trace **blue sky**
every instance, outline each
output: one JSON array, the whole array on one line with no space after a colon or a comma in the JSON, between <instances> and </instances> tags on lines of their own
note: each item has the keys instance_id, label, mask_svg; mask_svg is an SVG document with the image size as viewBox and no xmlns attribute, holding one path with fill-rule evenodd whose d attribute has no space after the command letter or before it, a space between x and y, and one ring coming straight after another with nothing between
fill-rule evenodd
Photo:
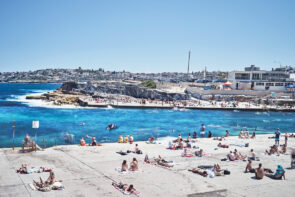
<instances>
[{"instance_id":1,"label":"blue sky","mask_svg":"<svg viewBox=\"0 0 295 197\"><path fill-rule=\"evenodd\" d=\"M135 72L143 72L186 71L188 50L191 50L191 71L201 71L206 65L208 70L238 70L251 64L255 64L263 69L268 69L280 65L295 65L295 1L291 0L179 0L107 0L103 1L95 0L71 0L57 0L27 1L0 0L0 72L9 71L23 71L47 68L74 68L78 67L96 69L102 67L107 70L123 70Z\"/></svg>"}]
</instances>

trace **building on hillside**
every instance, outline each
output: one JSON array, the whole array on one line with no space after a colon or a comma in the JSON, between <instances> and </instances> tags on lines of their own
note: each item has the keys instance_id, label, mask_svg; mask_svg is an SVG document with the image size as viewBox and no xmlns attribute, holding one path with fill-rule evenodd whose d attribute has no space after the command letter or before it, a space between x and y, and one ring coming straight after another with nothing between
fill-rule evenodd
<instances>
[{"instance_id":1,"label":"building on hillside","mask_svg":"<svg viewBox=\"0 0 295 197\"><path fill-rule=\"evenodd\" d=\"M269 91L281 92L286 90L288 86L293 85L295 85L295 76L294 69L285 70L281 69L272 69L272 71L268 71L260 70L260 68L253 65L250 66L252 67L247 67L246 66L245 71L233 71L229 73L228 78L229 81L232 82L231 88L237 90L246 89L250 90Z\"/></svg>"}]
</instances>

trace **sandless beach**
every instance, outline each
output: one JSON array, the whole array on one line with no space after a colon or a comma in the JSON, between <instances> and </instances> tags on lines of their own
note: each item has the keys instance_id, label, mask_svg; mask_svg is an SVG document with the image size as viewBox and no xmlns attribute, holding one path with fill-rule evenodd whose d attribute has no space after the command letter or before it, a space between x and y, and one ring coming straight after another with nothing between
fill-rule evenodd
<instances>
[{"instance_id":1,"label":"sandless beach","mask_svg":"<svg viewBox=\"0 0 295 197\"><path fill-rule=\"evenodd\" d=\"M291 148L295 146L295 138L289 138L288 143L287 153L279 156L271 155L273 156L265 155L264 151L274 144L274 139L267 138L274 135L257 135L255 139L240 139L236 136L227 138L221 143L230 145L229 148L216 148L219 141L207 138L199 139L192 145L200 148L192 151L203 149L206 155L202 157L181 157L183 150L168 150L168 141L172 139L165 138L158 141L157 144L148 144L145 142L135 142L134 144L105 143L101 146L94 147L90 146L81 147L80 145L56 146L41 151L26 153L20 153L18 149L14 150L6 148L0 150L0 168L1 172L0 179L0 196L125 196L111 185L113 181L122 182L128 184L133 184L136 189L140 192L137 196L252 196L295 196L295 170L289 169L291 158L290 156ZM247 161L220 161L230 152L228 151L236 149L243 154L249 155L250 150L253 149L261 161L253 161L252 165L255 169L260 162L264 168L269 168L275 171L278 164L281 164L285 170L286 180L275 180L265 177L261 180L254 179L255 175L252 173L244 173ZM53 168L57 180L61 180L65 188L64 190L46 192L34 191L28 185L41 177L46 180L49 173L18 174L15 170L25 163L30 167L36 167L45 166L49 168ZM201 165L213 165L217 163L224 169L230 170L230 175L216 176L214 178L204 177L188 171L188 169L195 168ZM147 153L151 159L160 155L167 161L173 161L174 166L170 168L163 167L156 165L144 163L144 157ZM134 157L139 161L139 172L120 173L115 168L120 168L123 160L127 160L128 166ZM130 153L124 157L115 152L121 151L134 150L135 144L138 143L139 148L144 154L138 154ZM241 147L236 145L243 145L248 142L250 147ZM281 144L284 143L283 137L281 137Z\"/></svg>"}]
</instances>

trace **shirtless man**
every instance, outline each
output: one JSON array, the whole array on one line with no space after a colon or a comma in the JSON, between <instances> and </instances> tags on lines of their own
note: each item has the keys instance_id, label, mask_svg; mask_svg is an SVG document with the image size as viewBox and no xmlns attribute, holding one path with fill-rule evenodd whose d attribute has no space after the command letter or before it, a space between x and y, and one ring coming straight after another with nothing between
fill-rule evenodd
<instances>
[{"instance_id":1,"label":"shirtless man","mask_svg":"<svg viewBox=\"0 0 295 197\"><path fill-rule=\"evenodd\" d=\"M24 139L25 143L25 146L28 147L30 146L31 140L29 135L27 134L26 134Z\"/></svg>"},{"instance_id":2,"label":"shirtless man","mask_svg":"<svg viewBox=\"0 0 295 197\"><path fill-rule=\"evenodd\" d=\"M191 171L191 172L199 174L205 177L209 176L208 175L207 171L199 169L190 169L187 171Z\"/></svg>"},{"instance_id":3,"label":"shirtless man","mask_svg":"<svg viewBox=\"0 0 295 197\"><path fill-rule=\"evenodd\" d=\"M255 169L252 168L252 162L253 161L249 160L247 165L246 166L245 173L249 172L254 173L255 173Z\"/></svg>"},{"instance_id":4,"label":"shirtless man","mask_svg":"<svg viewBox=\"0 0 295 197\"><path fill-rule=\"evenodd\" d=\"M256 158L256 154L252 148L250 151L250 155L249 159L251 160L255 160Z\"/></svg>"},{"instance_id":5,"label":"shirtless man","mask_svg":"<svg viewBox=\"0 0 295 197\"><path fill-rule=\"evenodd\" d=\"M256 179L262 179L264 175L264 169L262 168L262 164L260 163L258 168L255 169L255 175Z\"/></svg>"}]
</instances>

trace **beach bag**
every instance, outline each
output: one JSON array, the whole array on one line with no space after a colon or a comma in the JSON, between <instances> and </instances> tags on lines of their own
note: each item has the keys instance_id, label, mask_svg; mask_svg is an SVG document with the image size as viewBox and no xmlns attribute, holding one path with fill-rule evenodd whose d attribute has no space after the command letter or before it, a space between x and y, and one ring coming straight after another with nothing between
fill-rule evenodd
<instances>
[{"instance_id":1,"label":"beach bag","mask_svg":"<svg viewBox=\"0 0 295 197\"><path fill-rule=\"evenodd\" d=\"M226 170L224 170L224 174L226 175L230 175L230 171Z\"/></svg>"},{"instance_id":2,"label":"beach bag","mask_svg":"<svg viewBox=\"0 0 295 197\"><path fill-rule=\"evenodd\" d=\"M131 153L131 151L129 150L127 150L127 153Z\"/></svg>"},{"instance_id":3,"label":"beach bag","mask_svg":"<svg viewBox=\"0 0 295 197\"><path fill-rule=\"evenodd\" d=\"M142 154L142 152L143 151L139 150L138 149L137 154Z\"/></svg>"}]
</instances>

